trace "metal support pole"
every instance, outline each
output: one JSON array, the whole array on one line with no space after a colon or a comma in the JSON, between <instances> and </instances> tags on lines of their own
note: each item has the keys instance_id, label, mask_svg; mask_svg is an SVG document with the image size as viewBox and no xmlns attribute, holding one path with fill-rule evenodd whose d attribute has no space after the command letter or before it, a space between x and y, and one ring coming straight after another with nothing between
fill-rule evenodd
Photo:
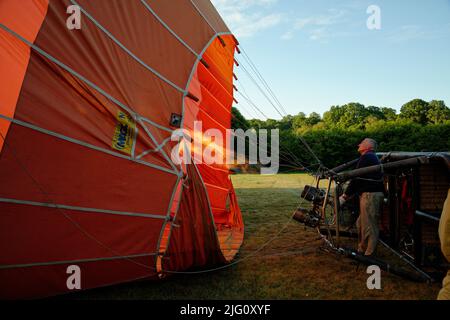
<instances>
[{"instance_id":1,"label":"metal support pole","mask_svg":"<svg viewBox=\"0 0 450 320\"><path fill-rule=\"evenodd\" d=\"M325 196L324 201L322 207L322 217L324 222L326 218L326 214L325 210L328 203L328 199L330 191L332 180L331 178L328 178L328 185Z\"/></svg>"},{"instance_id":2,"label":"metal support pole","mask_svg":"<svg viewBox=\"0 0 450 320\"><path fill-rule=\"evenodd\" d=\"M338 190L338 186L336 182L335 181L334 196L334 208L336 223L335 221L336 236L336 240L337 244L335 245L339 246L340 244L340 214L339 216L340 210L339 197Z\"/></svg>"},{"instance_id":3,"label":"metal support pole","mask_svg":"<svg viewBox=\"0 0 450 320\"><path fill-rule=\"evenodd\" d=\"M418 158L413 158L384 164L367 167L361 168L346 172L340 173L335 176L336 180L342 182L349 180L353 178L360 177L370 173L381 172L387 169L396 169L404 167L418 166L424 164L428 164L431 160L427 157L416 157Z\"/></svg>"}]
</instances>

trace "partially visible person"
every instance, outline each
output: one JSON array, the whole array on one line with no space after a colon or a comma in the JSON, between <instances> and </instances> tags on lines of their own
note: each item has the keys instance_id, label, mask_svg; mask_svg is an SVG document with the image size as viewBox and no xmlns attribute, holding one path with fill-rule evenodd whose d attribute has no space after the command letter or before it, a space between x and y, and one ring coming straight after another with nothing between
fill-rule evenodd
<instances>
[{"instance_id":1,"label":"partially visible person","mask_svg":"<svg viewBox=\"0 0 450 320\"><path fill-rule=\"evenodd\" d=\"M384 191L383 174L381 170L377 172L364 175L364 176L352 179L345 192L340 198L340 204L342 205L349 199L355 196L359 196L360 210L359 216L357 220L358 236L358 253L370 256L374 254L376 249L379 238L379 220L384 198ZM361 155L356 168L361 168L379 165L380 161L375 153L377 145L376 141L366 137L358 146L358 151Z\"/></svg>"},{"instance_id":2,"label":"partially visible person","mask_svg":"<svg viewBox=\"0 0 450 320\"><path fill-rule=\"evenodd\" d=\"M441 249L445 258L450 262L450 190L449 188L448 193L446 200L444 204L443 211L440 219L439 230L439 236L441 244ZM443 286L438 296L438 300L450 300L450 269L443 281Z\"/></svg>"}]
</instances>

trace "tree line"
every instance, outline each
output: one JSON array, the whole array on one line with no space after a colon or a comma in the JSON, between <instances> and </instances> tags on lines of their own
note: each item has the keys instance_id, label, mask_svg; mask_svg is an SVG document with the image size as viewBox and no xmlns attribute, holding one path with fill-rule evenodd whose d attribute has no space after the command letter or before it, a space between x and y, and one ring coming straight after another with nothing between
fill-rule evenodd
<instances>
[{"instance_id":1,"label":"tree line","mask_svg":"<svg viewBox=\"0 0 450 320\"><path fill-rule=\"evenodd\" d=\"M291 165L296 162L306 166L315 165L317 161L307 150L300 139L304 139L325 166L330 168L358 157L357 145L364 137L371 137L379 143L378 151L382 152L395 151L450 151L450 110L441 99L428 102L421 99L415 99L404 104L398 114L395 109L387 107L368 106L355 102L340 106L332 106L322 116L315 112L308 115L301 112L296 115L289 115L280 120L270 119L266 120L252 119L246 119L237 109L233 108L232 127L244 129L280 129L280 152L282 156L280 161L282 165Z\"/></svg>"}]
</instances>

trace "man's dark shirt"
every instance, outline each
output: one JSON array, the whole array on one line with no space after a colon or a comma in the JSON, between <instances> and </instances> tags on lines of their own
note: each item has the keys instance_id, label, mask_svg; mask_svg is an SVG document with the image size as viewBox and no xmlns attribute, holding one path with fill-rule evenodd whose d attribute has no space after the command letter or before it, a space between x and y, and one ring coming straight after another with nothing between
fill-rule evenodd
<instances>
[{"instance_id":1,"label":"man's dark shirt","mask_svg":"<svg viewBox=\"0 0 450 320\"><path fill-rule=\"evenodd\" d=\"M348 196L352 196L356 194L360 195L365 192L384 192L384 186L382 181L383 175L382 171L377 171L377 172L364 175L358 178L352 179L345 193ZM361 156L356 166L356 169L361 168L368 167L381 164L380 163L379 159L373 151L370 151Z\"/></svg>"}]
</instances>

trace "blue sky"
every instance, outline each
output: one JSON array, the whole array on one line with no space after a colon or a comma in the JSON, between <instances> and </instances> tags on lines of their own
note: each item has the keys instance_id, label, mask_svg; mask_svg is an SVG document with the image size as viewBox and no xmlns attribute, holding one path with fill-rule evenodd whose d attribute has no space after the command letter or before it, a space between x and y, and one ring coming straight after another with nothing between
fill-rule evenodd
<instances>
[{"instance_id":1,"label":"blue sky","mask_svg":"<svg viewBox=\"0 0 450 320\"><path fill-rule=\"evenodd\" d=\"M271 87L289 114L318 112L322 114L332 105L340 105L350 102L360 102L364 104L399 109L403 103L415 98L444 100L450 107L450 0L255 0L212 0L227 23ZM253 101L271 118L281 118L253 84L242 69L237 71L240 81L237 86L244 89ZM371 5L377 5L381 11L381 30L368 30L366 23L369 16L366 9ZM246 117L256 117L256 112L237 94L240 109ZM244 61L243 56L237 56L240 61Z\"/></svg>"}]
</instances>

